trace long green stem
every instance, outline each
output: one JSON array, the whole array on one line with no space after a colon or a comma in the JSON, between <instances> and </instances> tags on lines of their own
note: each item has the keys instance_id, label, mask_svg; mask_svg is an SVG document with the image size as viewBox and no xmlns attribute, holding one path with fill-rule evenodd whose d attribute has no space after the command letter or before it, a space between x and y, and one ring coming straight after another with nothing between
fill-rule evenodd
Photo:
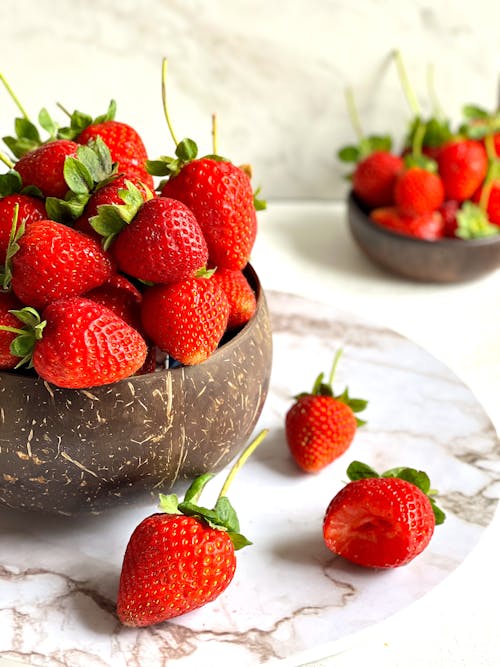
<instances>
[{"instance_id":1,"label":"long green stem","mask_svg":"<svg viewBox=\"0 0 500 667\"><path fill-rule=\"evenodd\" d=\"M218 499L227 495L228 489L234 478L249 457L261 443L268 434L268 429L263 429L249 445L245 449L239 457L231 469L227 477L219 494Z\"/></svg>"},{"instance_id":2,"label":"long green stem","mask_svg":"<svg viewBox=\"0 0 500 667\"><path fill-rule=\"evenodd\" d=\"M333 383L333 381L338 363L340 358L342 354L342 348L340 348L336 353L334 359L330 373L329 380L329 386L331 387Z\"/></svg>"},{"instance_id":3,"label":"long green stem","mask_svg":"<svg viewBox=\"0 0 500 667\"><path fill-rule=\"evenodd\" d=\"M71 113L62 103L58 102L57 101L56 106L60 109L61 109L70 119L72 115Z\"/></svg>"},{"instance_id":4,"label":"long green stem","mask_svg":"<svg viewBox=\"0 0 500 667\"><path fill-rule=\"evenodd\" d=\"M421 116L421 110L416 96L410 83L403 60L401 52L397 50L393 53L400 80L403 90L411 111L412 111L415 116Z\"/></svg>"},{"instance_id":5,"label":"long green stem","mask_svg":"<svg viewBox=\"0 0 500 667\"><path fill-rule=\"evenodd\" d=\"M215 113L213 113L212 116L212 150L214 155L217 155L217 147L218 149L217 142L217 117Z\"/></svg>"},{"instance_id":6,"label":"long green stem","mask_svg":"<svg viewBox=\"0 0 500 667\"><path fill-rule=\"evenodd\" d=\"M349 117L354 130L360 142L364 139L364 132L362 128L359 116L355 102L354 95L353 91L351 87L347 87L345 91L345 95L346 103L347 108Z\"/></svg>"},{"instance_id":7,"label":"long green stem","mask_svg":"<svg viewBox=\"0 0 500 667\"><path fill-rule=\"evenodd\" d=\"M14 164L4 153L0 152L0 161L4 163L9 169L13 169L14 165Z\"/></svg>"},{"instance_id":8,"label":"long green stem","mask_svg":"<svg viewBox=\"0 0 500 667\"><path fill-rule=\"evenodd\" d=\"M163 57L162 66L162 100L165 118L169 129L170 134L176 146L180 143L178 142L175 134L173 128L170 118L167 105L166 96L166 86L167 64L167 59Z\"/></svg>"},{"instance_id":9,"label":"long green stem","mask_svg":"<svg viewBox=\"0 0 500 667\"><path fill-rule=\"evenodd\" d=\"M3 84L9 94L11 98L14 102L25 119L29 121L29 116L8 82L5 77L1 72L0 74L0 80Z\"/></svg>"},{"instance_id":10,"label":"long green stem","mask_svg":"<svg viewBox=\"0 0 500 667\"><path fill-rule=\"evenodd\" d=\"M432 106L433 110L435 116L440 119L444 119L445 115L443 109L437 96L435 87L434 82L434 66L430 63L427 68L427 85Z\"/></svg>"}]
</instances>

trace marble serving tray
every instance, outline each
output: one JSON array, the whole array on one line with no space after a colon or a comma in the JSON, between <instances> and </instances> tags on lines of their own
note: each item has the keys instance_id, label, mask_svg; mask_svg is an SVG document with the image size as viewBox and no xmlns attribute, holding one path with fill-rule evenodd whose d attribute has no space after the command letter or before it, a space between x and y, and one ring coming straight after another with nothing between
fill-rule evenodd
<instances>
[{"instance_id":1,"label":"marble serving tray","mask_svg":"<svg viewBox=\"0 0 500 667\"><path fill-rule=\"evenodd\" d=\"M51 667L193 667L202 664L244 665L301 664L306 658L332 654L340 643L408 606L435 587L467 557L491 520L497 504L500 445L492 423L469 389L444 365L414 343L393 332L328 306L283 293L269 292L268 297L274 333L274 357L270 393L256 430L269 427L271 433L235 479L229 494L238 511L243 531L254 545L239 552L236 577L220 599L191 614L157 626L138 630L121 627L113 613L122 556L129 536L136 524L156 509L156 499L148 499L95 516L65 519L0 510L0 657ZM345 468L354 457L382 470L402 464L427 469L448 517L445 523L438 527L427 550L409 565L392 571L371 571L358 568L332 555L322 543L321 525L327 503L345 482ZM301 474L289 456L283 431L284 417L294 394L309 389L320 370L328 373L337 348L344 348L334 385L341 390L348 383L351 395L368 399L367 420L348 452L318 475ZM206 489L205 505L215 498L225 475L223 471Z\"/></svg>"}]
</instances>

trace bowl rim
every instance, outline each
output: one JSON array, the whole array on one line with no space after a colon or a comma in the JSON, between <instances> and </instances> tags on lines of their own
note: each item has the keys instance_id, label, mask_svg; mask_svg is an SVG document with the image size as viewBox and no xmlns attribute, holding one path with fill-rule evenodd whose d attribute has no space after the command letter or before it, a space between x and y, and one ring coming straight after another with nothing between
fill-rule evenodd
<instances>
[{"instance_id":1,"label":"bowl rim","mask_svg":"<svg viewBox=\"0 0 500 667\"><path fill-rule=\"evenodd\" d=\"M496 235L473 239L447 238L447 237L435 240L425 239L399 233L378 224L371 219L368 213L368 209L363 206L351 189L348 196L348 207L354 209L361 214L363 223L372 229L389 238L398 239L402 242L425 246L440 247L477 247L495 245L500 242L500 233Z\"/></svg>"}]
</instances>

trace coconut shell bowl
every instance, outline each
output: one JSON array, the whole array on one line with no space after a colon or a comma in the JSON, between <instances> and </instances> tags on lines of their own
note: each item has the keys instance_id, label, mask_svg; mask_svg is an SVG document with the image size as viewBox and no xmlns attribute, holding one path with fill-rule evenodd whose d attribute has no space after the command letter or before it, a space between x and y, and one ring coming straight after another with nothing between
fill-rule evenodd
<instances>
[{"instance_id":1,"label":"coconut shell bowl","mask_svg":"<svg viewBox=\"0 0 500 667\"><path fill-rule=\"evenodd\" d=\"M246 274L256 293L257 309L251 320L234 336L221 344L208 360L198 365L173 368L135 376L113 384L84 390L60 389L37 377L7 372L0 372L0 501L5 507L71 516L82 512L97 513L120 503L129 502L139 494L164 492L180 480L193 478L202 473L219 471L243 449L257 422L267 395L271 372L272 344L270 321L265 296L255 271L248 265Z\"/></svg>"}]
</instances>

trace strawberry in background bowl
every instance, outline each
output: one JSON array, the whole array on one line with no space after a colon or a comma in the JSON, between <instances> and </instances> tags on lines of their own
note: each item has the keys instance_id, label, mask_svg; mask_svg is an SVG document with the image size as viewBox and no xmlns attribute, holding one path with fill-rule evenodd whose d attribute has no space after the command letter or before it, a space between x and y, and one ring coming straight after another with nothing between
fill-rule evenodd
<instances>
[{"instance_id":1,"label":"strawberry in background bowl","mask_svg":"<svg viewBox=\"0 0 500 667\"><path fill-rule=\"evenodd\" d=\"M338 152L339 159L354 165L350 175L351 185L347 203L349 228L355 241L365 255L382 268L404 278L425 282L452 283L480 278L500 267L500 159L497 153L500 134L500 115L470 105L463 108L463 120L456 129L438 110L426 120L405 77L400 54L396 52L395 57L413 113L413 118L399 150L394 149L392 137L385 135L366 136L362 133L351 92L348 101L350 114L359 137L358 145L345 147Z\"/></svg>"}]
</instances>

